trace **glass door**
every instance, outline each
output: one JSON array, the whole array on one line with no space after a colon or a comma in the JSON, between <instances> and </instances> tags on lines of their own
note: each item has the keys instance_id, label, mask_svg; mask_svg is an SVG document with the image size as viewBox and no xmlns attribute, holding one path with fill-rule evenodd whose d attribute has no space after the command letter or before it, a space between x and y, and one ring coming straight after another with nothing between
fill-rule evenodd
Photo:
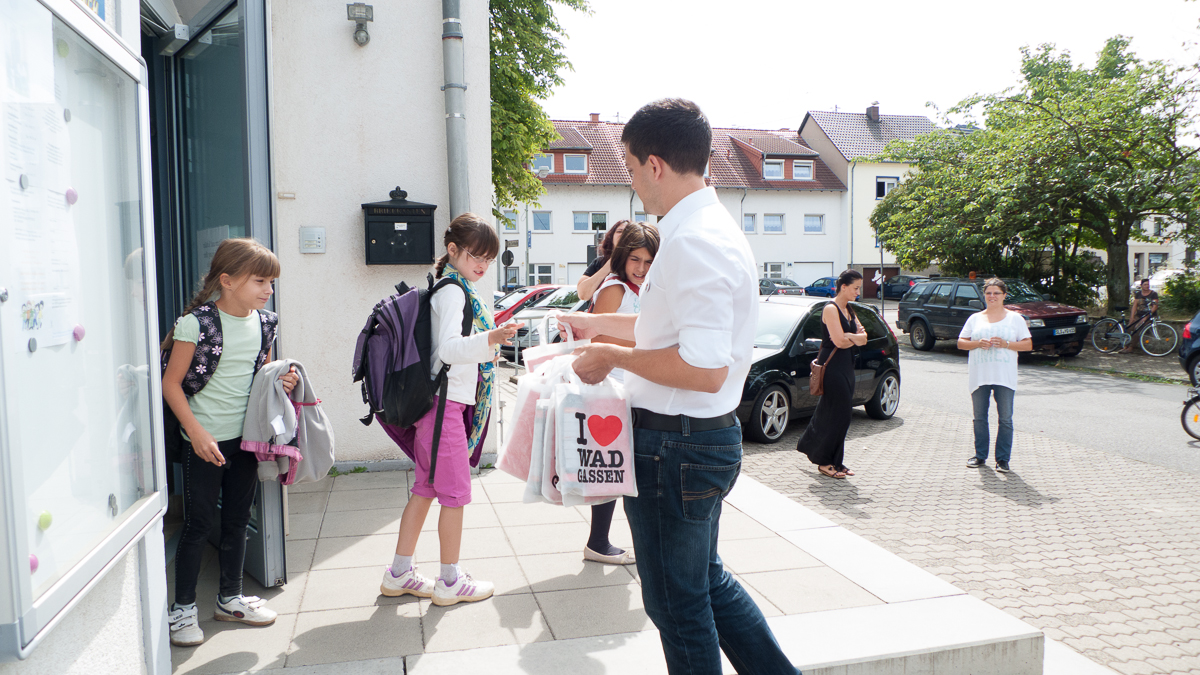
<instances>
[{"instance_id":1,"label":"glass door","mask_svg":"<svg viewBox=\"0 0 1200 675\"><path fill-rule=\"evenodd\" d=\"M156 58L152 67L161 70L151 81L158 84L155 127L169 135L157 144L155 159L165 163L166 172L158 172L160 266L163 302L163 332L170 330L173 319L181 314L200 285L218 244L226 238L252 236L269 247L273 245L265 155L266 137L265 60L257 55L263 51L263 1L242 1L199 14L215 17L205 25L193 27L191 41L172 56ZM277 481L261 482L250 522L245 571L267 588L285 583L282 485Z\"/></svg>"}]
</instances>

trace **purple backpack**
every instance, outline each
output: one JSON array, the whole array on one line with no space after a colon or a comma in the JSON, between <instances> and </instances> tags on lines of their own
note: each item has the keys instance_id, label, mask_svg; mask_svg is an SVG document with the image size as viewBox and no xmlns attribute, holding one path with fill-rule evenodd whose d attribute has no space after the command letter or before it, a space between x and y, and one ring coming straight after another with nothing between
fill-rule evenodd
<instances>
[{"instance_id":1,"label":"purple backpack","mask_svg":"<svg viewBox=\"0 0 1200 675\"><path fill-rule=\"evenodd\" d=\"M440 395L438 417L435 426L430 476L432 482L445 404L449 365L445 363L436 375L431 372L432 363L430 301L434 293L450 284L460 285L455 281L447 278L434 283L433 275L428 274L426 289L409 288L403 281L396 286L397 293L376 304L357 340L353 364L353 382L362 382L363 401L369 406L369 413L359 421L368 426L376 419L386 426L409 428L431 410L435 393ZM462 336L471 335L473 315L468 299L464 306ZM411 448L402 446L407 455Z\"/></svg>"}]
</instances>

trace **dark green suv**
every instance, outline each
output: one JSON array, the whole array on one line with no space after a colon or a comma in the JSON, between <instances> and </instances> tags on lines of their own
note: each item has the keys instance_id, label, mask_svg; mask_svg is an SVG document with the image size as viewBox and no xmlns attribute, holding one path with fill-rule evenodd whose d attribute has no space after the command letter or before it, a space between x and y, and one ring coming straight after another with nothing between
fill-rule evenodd
<instances>
[{"instance_id":1,"label":"dark green suv","mask_svg":"<svg viewBox=\"0 0 1200 675\"><path fill-rule=\"evenodd\" d=\"M984 309L982 279L932 278L915 284L898 303L897 328L909 334L912 347L924 351L932 349L937 339L957 339L962 327L971 315ZM1022 280L1004 278L1007 288L1006 308L1020 314L1029 326L1034 350L1054 355L1073 357L1081 351L1090 328L1086 313L1083 309L1055 302L1048 296L1039 293Z\"/></svg>"}]
</instances>

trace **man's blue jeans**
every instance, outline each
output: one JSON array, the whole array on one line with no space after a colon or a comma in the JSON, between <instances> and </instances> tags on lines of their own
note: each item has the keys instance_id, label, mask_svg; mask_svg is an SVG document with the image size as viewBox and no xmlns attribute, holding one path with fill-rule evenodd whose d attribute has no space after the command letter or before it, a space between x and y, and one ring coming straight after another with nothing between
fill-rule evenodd
<instances>
[{"instance_id":1,"label":"man's blue jeans","mask_svg":"<svg viewBox=\"0 0 1200 675\"><path fill-rule=\"evenodd\" d=\"M624 500L636 556L645 610L659 630L670 675L721 675L720 649L724 651L739 674L798 674L777 643L759 608L736 580L723 567L717 553L719 521L723 500L739 475L742 451L740 426L694 433L665 432L634 429L635 473L639 497Z\"/></svg>"},{"instance_id":2,"label":"man's blue jeans","mask_svg":"<svg viewBox=\"0 0 1200 675\"><path fill-rule=\"evenodd\" d=\"M981 385L972 392L972 398L974 413L974 426L975 456L982 462L988 458L989 450L989 425L988 420L990 403L989 398L994 397L999 417L999 425L994 458L998 461L1008 462L1011 455L1014 429L1012 420L1014 404L1015 390L999 385Z\"/></svg>"}]
</instances>

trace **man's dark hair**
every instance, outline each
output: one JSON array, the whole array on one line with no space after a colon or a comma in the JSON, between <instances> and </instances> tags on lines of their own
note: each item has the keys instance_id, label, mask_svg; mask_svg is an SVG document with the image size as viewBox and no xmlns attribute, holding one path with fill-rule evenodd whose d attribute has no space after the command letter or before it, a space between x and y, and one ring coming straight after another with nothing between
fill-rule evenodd
<instances>
[{"instance_id":1,"label":"man's dark hair","mask_svg":"<svg viewBox=\"0 0 1200 675\"><path fill-rule=\"evenodd\" d=\"M650 155L658 156L677 173L703 175L708 164L712 140L712 132L708 120L695 103L684 99L673 98L656 101L645 105L634 114L625 125L621 138L631 154L644 164Z\"/></svg>"}]
</instances>

